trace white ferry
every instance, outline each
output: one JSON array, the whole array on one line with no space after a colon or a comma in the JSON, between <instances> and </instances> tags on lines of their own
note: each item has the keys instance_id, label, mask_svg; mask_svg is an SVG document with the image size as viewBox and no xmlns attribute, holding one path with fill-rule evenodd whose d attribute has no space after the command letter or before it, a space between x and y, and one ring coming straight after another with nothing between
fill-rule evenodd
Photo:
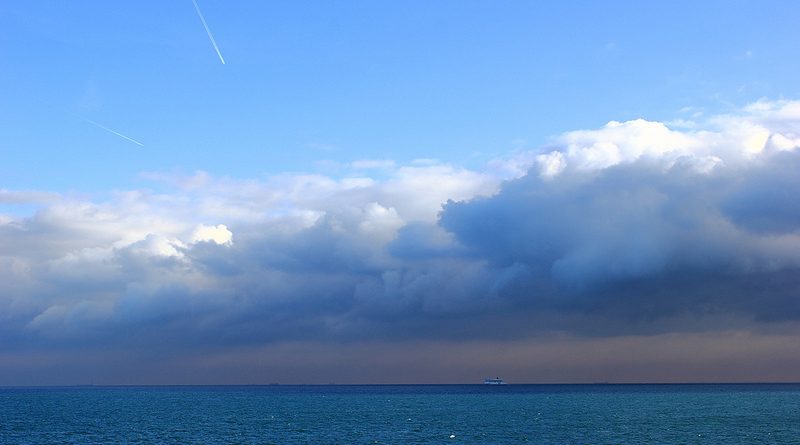
<instances>
[{"instance_id":1,"label":"white ferry","mask_svg":"<svg viewBox=\"0 0 800 445\"><path fill-rule=\"evenodd\" d=\"M487 378L484 380L484 384L489 385L502 385L507 384L499 377L495 377L497 378Z\"/></svg>"}]
</instances>

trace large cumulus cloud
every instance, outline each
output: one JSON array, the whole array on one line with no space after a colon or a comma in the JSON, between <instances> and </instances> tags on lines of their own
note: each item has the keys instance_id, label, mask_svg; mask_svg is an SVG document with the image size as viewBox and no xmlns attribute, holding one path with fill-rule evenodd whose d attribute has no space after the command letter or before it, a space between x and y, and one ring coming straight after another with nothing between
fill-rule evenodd
<instances>
[{"instance_id":1,"label":"large cumulus cloud","mask_svg":"<svg viewBox=\"0 0 800 445\"><path fill-rule=\"evenodd\" d=\"M494 161L482 172L431 161L402 164L364 160L342 167L339 175L299 174L248 180L216 178L202 172L187 178L151 173L142 176L152 187L91 198L38 192L1 191L5 201L38 209L30 214L11 212L0 217L0 332L2 349L124 346L160 349L265 344L276 341L396 339L522 338L550 330L596 335L723 329L800 319L800 205L797 195L800 160L800 103L761 101L735 113L676 126L641 119L558 135L542 149Z\"/></svg>"},{"instance_id":2,"label":"large cumulus cloud","mask_svg":"<svg viewBox=\"0 0 800 445\"><path fill-rule=\"evenodd\" d=\"M442 213L441 224L476 258L487 259L488 267L500 270L517 267L519 286L509 293L535 310L552 309L605 319L618 329L626 322L639 323L670 317L726 314L758 320L798 319L800 298L796 292L800 283L800 201L796 192L798 184L800 115L796 102L759 103L747 108L744 114L714 117L711 129L680 132L660 123L637 120L623 123L612 122L598 130L570 132L555 139L553 150L539 155L529 175L506 183L498 194L465 202L449 202Z\"/></svg>"}]
</instances>

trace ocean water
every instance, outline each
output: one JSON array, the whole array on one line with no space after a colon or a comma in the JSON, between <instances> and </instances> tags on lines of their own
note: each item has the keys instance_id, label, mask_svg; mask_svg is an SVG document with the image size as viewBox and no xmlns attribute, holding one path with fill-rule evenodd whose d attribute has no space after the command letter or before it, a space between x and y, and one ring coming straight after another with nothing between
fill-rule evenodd
<instances>
[{"instance_id":1,"label":"ocean water","mask_svg":"<svg viewBox=\"0 0 800 445\"><path fill-rule=\"evenodd\" d=\"M498 444L800 444L800 385L747 385L504 385L294 386L0 388L0 444L166 443L171 444L429 444L483 443Z\"/></svg>"}]
</instances>

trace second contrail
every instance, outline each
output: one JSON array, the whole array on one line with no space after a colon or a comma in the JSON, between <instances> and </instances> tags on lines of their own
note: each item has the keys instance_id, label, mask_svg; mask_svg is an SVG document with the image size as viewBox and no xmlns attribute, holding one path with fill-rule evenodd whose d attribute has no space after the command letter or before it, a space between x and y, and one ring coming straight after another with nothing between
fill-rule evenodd
<instances>
[{"instance_id":1,"label":"second contrail","mask_svg":"<svg viewBox=\"0 0 800 445\"><path fill-rule=\"evenodd\" d=\"M100 124L96 122L86 118L81 118L81 119L91 124L107 131L125 139L136 144L140 146L145 146L142 143L111 129Z\"/></svg>"},{"instance_id":2,"label":"second contrail","mask_svg":"<svg viewBox=\"0 0 800 445\"><path fill-rule=\"evenodd\" d=\"M222 64L224 65L225 61L210 30L201 12L196 0L191 0L201 21L215 50L217 53Z\"/></svg>"}]
</instances>

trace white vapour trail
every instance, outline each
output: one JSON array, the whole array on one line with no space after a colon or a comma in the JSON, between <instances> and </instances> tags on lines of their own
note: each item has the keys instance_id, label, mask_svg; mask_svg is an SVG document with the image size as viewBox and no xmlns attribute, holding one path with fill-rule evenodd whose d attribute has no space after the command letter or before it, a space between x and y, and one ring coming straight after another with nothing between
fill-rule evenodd
<instances>
[{"instance_id":1,"label":"white vapour trail","mask_svg":"<svg viewBox=\"0 0 800 445\"><path fill-rule=\"evenodd\" d=\"M211 32L201 12L196 0L191 0L201 21L215 50L217 53L222 64L224 65L225 61L221 53Z\"/></svg>"},{"instance_id":2,"label":"white vapour trail","mask_svg":"<svg viewBox=\"0 0 800 445\"><path fill-rule=\"evenodd\" d=\"M125 139L136 144L140 146L144 146L145 145L136 140L122 134L116 131L102 125L96 122L86 118L80 118L89 123L107 131Z\"/></svg>"}]
</instances>

